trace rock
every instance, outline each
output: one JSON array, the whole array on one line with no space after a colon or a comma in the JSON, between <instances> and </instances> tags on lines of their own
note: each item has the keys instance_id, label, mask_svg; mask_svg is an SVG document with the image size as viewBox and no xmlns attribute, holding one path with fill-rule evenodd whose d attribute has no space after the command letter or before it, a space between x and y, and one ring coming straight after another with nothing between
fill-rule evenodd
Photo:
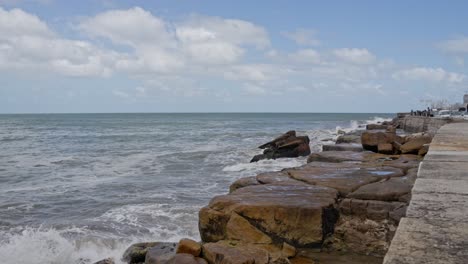
<instances>
[{"instance_id":1,"label":"rock","mask_svg":"<svg viewBox=\"0 0 468 264\"><path fill-rule=\"evenodd\" d=\"M389 154L389 155L393 154L393 148L392 144L388 143L380 143L382 144L378 144L378 153L385 154Z\"/></svg>"},{"instance_id":2,"label":"rock","mask_svg":"<svg viewBox=\"0 0 468 264\"><path fill-rule=\"evenodd\" d=\"M106 258L108 259L104 259L94 263L95 264L115 264L115 261L111 258Z\"/></svg>"},{"instance_id":3,"label":"rock","mask_svg":"<svg viewBox=\"0 0 468 264\"><path fill-rule=\"evenodd\" d=\"M286 171L291 178L314 185L318 185L332 188L339 191L340 195L345 196L364 185L388 178L393 177L403 176L404 172L400 169L391 167L369 167L358 164L334 164L334 166L325 166L321 164L310 163L305 166L293 169L287 169Z\"/></svg>"},{"instance_id":4,"label":"rock","mask_svg":"<svg viewBox=\"0 0 468 264\"><path fill-rule=\"evenodd\" d=\"M378 145L381 144L390 144L395 141L396 137L396 133L392 133L377 131L367 131L362 133L361 137L361 141L364 149L376 152L378 151Z\"/></svg>"},{"instance_id":5,"label":"rock","mask_svg":"<svg viewBox=\"0 0 468 264\"><path fill-rule=\"evenodd\" d=\"M408 154L402 155L389 155L379 154L371 152L366 151L362 152L340 151L326 151L328 152L314 153L308 156L307 163L321 162L342 163L344 162L349 163L361 163L362 166L374 167L385 166L393 167L402 169L405 173L409 169L418 167L421 160L421 156Z\"/></svg>"},{"instance_id":6,"label":"rock","mask_svg":"<svg viewBox=\"0 0 468 264\"><path fill-rule=\"evenodd\" d=\"M389 214L394 211L402 207L406 206L406 204L401 202L391 202L371 200L365 200L345 198L340 204L340 212L345 215L353 215L373 220L381 220L390 219Z\"/></svg>"},{"instance_id":7,"label":"rock","mask_svg":"<svg viewBox=\"0 0 468 264\"><path fill-rule=\"evenodd\" d=\"M288 244L284 242L282 247L282 251L281 252L283 257L290 258L296 256L297 252L296 248L295 247Z\"/></svg>"},{"instance_id":8,"label":"rock","mask_svg":"<svg viewBox=\"0 0 468 264\"><path fill-rule=\"evenodd\" d=\"M248 226L238 236L244 236L254 238L260 238L261 242L266 242L259 232L266 234L264 235L274 234L275 243L286 242L294 246L307 246L319 244L327 233L332 232L333 224L337 216L334 208L337 191L330 188L319 186L312 186L303 184L291 185L287 183L280 183L249 186L237 190L227 195L217 196L210 201L209 205L200 211L200 233L203 241L208 242L225 239L233 234L228 234L228 222L233 217L238 218L238 216L243 218L248 222L236 220L236 226Z\"/></svg>"},{"instance_id":9,"label":"rock","mask_svg":"<svg viewBox=\"0 0 468 264\"><path fill-rule=\"evenodd\" d=\"M362 186L358 189L352 193L346 197L364 200L394 201L399 201L400 197L407 194L411 192L411 186L405 179L399 178L392 178L386 181L378 182L373 183Z\"/></svg>"},{"instance_id":10,"label":"rock","mask_svg":"<svg viewBox=\"0 0 468 264\"><path fill-rule=\"evenodd\" d=\"M252 185L256 185L260 184L257 180L255 176L250 176L252 177L247 177L241 178L232 183L229 188L230 192L232 192L240 188L241 188Z\"/></svg>"},{"instance_id":11,"label":"rock","mask_svg":"<svg viewBox=\"0 0 468 264\"><path fill-rule=\"evenodd\" d=\"M251 162L256 162L263 159L272 159L292 157L306 156L310 154L310 148L309 144L310 140L309 140L308 136L296 136L296 131L288 131L288 132L277 138L263 145L259 146L259 148L264 150L263 154L256 155L252 158Z\"/></svg>"},{"instance_id":12,"label":"rock","mask_svg":"<svg viewBox=\"0 0 468 264\"><path fill-rule=\"evenodd\" d=\"M359 152L363 151L362 145L358 144L351 144L339 143L341 144L327 145L323 145L322 147L322 151L350 151Z\"/></svg>"},{"instance_id":13,"label":"rock","mask_svg":"<svg viewBox=\"0 0 468 264\"><path fill-rule=\"evenodd\" d=\"M421 135L423 136L413 137L409 138L406 143L402 145L400 149L403 154L407 153L411 153L418 154L418 151L426 144L430 143L433 139L428 135Z\"/></svg>"},{"instance_id":14,"label":"rock","mask_svg":"<svg viewBox=\"0 0 468 264\"><path fill-rule=\"evenodd\" d=\"M176 252L177 254L182 253L190 254L194 256L194 257L198 257L200 255L201 251L201 245L197 242L193 240L189 239L181 239L179 242Z\"/></svg>"},{"instance_id":15,"label":"rock","mask_svg":"<svg viewBox=\"0 0 468 264\"><path fill-rule=\"evenodd\" d=\"M359 135L342 135L338 137L336 141L336 144L341 144L343 143L348 144L353 143L357 144L361 144L361 136Z\"/></svg>"},{"instance_id":16,"label":"rock","mask_svg":"<svg viewBox=\"0 0 468 264\"><path fill-rule=\"evenodd\" d=\"M257 181L261 183L262 184L276 183L285 182L291 185L299 184L300 185L304 185L304 183L293 179L289 177L287 171L283 171L279 172L275 172L263 173L257 175L256 177Z\"/></svg>"},{"instance_id":17,"label":"rock","mask_svg":"<svg viewBox=\"0 0 468 264\"><path fill-rule=\"evenodd\" d=\"M159 262L162 264L203 264L207 263L206 260L205 260L201 258L197 258L191 254L183 253L178 253L172 257L165 262Z\"/></svg>"},{"instance_id":18,"label":"rock","mask_svg":"<svg viewBox=\"0 0 468 264\"><path fill-rule=\"evenodd\" d=\"M391 125L389 125L388 127L387 125L386 132L389 133L396 133L396 127Z\"/></svg>"},{"instance_id":19,"label":"rock","mask_svg":"<svg viewBox=\"0 0 468 264\"><path fill-rule=\"evenodd\" d=\"M161 264L165 263L175 256L177 244L175 243L161 243L157 245L148 249L144 262L146 264Z\"/></svg>"},{"instance_id":20,"label":"rock","mask_svg":"<svg viewBox=\"0 0 468 264\"><path fill-rule=\"evenodd\" d=\"M271 244L272 242L271 238L258 229L254 226L246 219L240 216L236 213L232 213L226 227L226 238L230 240L236 240L248 243L261 244Z\"/></svg>"},{"instance_id":21,"label":"rock","mask_svg":"<svg viewBox=\"0 0 468 264\"><path fill-rule=\"evenodd\" d=\"M383 130L387 129L388 125L384 124L367 124L366 126L366 130Z\"/></svg>"},{"instance_id":22,"label":"rock","mask_svg":"<svg viewBox=\"0 0 468 264\"><path fill-rule=\"evenodd\" d=\"M269 255L267 251L263 249L256 247L247 245L237 244L231 244L226 241L220 241L216 243L207 243L203 245L203 257L211 264L267 264L269 261Z\"/></svg>"},{"instance_id":23,"label":"rock","mask_svg":"<svg viewBox=\"0 0 468 264\"><path fill-rule=\"evenodd\" d=\"M424 156L428 153L430 144L425 144L419 149L418 154L418 155L423 156Z\"/></svg>"},{"instance_id":24,"label":"rock","mask_svg":"<svg viewBox=\"0 0 468 264\"><path fill-rule=\"evenodd\" d=\"M151 247L153 247L166 243L156 242L145 242L141 243L137 243L132 245L128 248L126 250L123 255L122 259L129 264L140 263L145 261L145 258L148 251Z\"/></svg>"}]
</instances>

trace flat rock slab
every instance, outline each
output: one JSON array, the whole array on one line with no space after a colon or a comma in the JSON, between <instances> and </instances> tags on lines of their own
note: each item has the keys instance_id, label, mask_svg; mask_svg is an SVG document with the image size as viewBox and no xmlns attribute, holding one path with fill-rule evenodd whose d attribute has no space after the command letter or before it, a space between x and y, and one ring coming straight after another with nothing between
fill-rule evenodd
<instances>
[{"instance_id":1,"label":"flat rock slab","mask_svg":"<svg viewBox=\"0 0 468 264\"><path fill-rule=\"evenodd\" d=\"M246 237L250 236L252 232L256 232L252 237L258 238L260 232L270 237L276 244L285 242L291 245L302 247L320 244L325 234L331 231L332 222L336 221L336 212L334 208L337 196L337 191L331 188L301 184L291 185L287 183L280 183L249 186L237 190L228 195L218 196L212 199L208 206L200 211L199 224L201 236L204 241L213 242L223 239L228 239L232 236L243 236L240 230L246 230ZM232 227L228 224L233 216L239 216L247 221L237 221L236 228ZM243 224L243 228L237 228L239 224Z\"/></svg>"},{"instance_id":2,"label":"flat rock slab","mask_svg":"<svg viewBox=\"0 0 468 264\"><path fill-rule=\"evenodd\" d=\"M405 195L411 192L412 186L406 178L399 177L397 178L393 178L386 181L377 182L365 185L348 195L349 198L352 198L366 200L393 201L399 201L401 196Z\"/></svg>"},{"instance_id":3,"label":"flat rock slab","mask_svg":"<svg viewBox=\"0 0 468 264\"><path fill-rule=\"evenodd\" d=\"M361 144L345 144L344 143L340 144L324 145L322 147L322 151L346 151L361 152L365 149L363 149Z\"/></svg>"},{"instance_id":4,"label":"flat rock slab","mask_svg":"<svg viewBox=\"0 0 468 264\"><path fill-rule=\"evenodd\" d=\"M320 165L316 167L311 164L309 166L305 166L295 169L290 169L286 170L289 176L293 179L314 185L318 185L333 188L339 191L340 195L345 196L362 186L384 179L394 177L403 176L404 172L400 169L391 167L369 167L361 166L358 164L343 164L325 167Z\"/></svg>"},{"instance_id":5,"label":"flat rock slab","mask_svg":"<svg viewBox=\"0 0 468 264\"><path fill-rule=\"evenodd\" d=\"M216 243L207 243L203 245L203 257L211 264L258 264L269 264L269 256L268 251L257 247L253 247L249 245L241 245L231 244L226 241L220 241Z\"/></svg>"}]
</instances>

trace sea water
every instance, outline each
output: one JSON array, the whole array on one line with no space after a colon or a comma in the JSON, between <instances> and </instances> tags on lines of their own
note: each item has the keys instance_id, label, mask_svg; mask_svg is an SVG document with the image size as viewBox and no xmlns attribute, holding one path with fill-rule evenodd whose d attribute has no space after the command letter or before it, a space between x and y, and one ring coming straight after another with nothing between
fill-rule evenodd
<instances>
[{"instance_id":1,"label":"sea water","mask_svg":"<svg viewBox=\"0 0 468 264\"><path fill-rule=\"evenodd\" d=\"M303 113L156 114L62 114L0 115L0 264L67 263L89 263L112 256L118 261L126 247L135 242L152 241L176 241L185 237L198 240L198 212L213 196L227 193L230 184L238 178L255 175L260 172L275 171L304 164L305 158L290 158L249 163L250 159L262 151L256 147L290 130L310 137L312 151L320 151L323 144L331 143L339 130L355 130L367 123L392 118L391 114L315 114Z\"/></svg>"}]
</instances>

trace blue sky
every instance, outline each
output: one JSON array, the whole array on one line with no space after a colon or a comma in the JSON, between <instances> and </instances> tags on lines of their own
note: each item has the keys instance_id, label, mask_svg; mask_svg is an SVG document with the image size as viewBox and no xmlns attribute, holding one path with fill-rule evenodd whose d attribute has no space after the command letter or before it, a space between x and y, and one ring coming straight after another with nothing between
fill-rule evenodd
<instances>
[{"instance_id":1,"label":"blue sky","mask_svg":"<svg viewBox=\"0 0 468 264\"><path fill-rule=\"evenodd\" d=\"M425 107L425 101L446 99L457 103L468 89L468 73L466 63L468 52L468 1L194 1L118 1L0 0L0 113L99 112L394 112Z\"/></svg>"}]
</instances>

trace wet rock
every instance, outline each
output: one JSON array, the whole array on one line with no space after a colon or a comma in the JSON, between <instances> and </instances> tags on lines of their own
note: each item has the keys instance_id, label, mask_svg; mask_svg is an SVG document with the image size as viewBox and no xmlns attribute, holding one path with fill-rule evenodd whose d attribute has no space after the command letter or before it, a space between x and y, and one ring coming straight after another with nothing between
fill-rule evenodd
<instances>
[{"instance_id":1,"label":"wet rock","mask_svg":"<svg viewBox=\"0 0 468 264\"><path fill-rule=\"evenodd\" d=\"M258 147L265 150L262 154L257 155L252 158L251 162L256 162L263 159L272 159L293 157L306 156L310 154L310 148L309 144L310 140L309 140L308 136L296 136L296 131L288 131L288 132L277 138L265 144Z\"/></svg>"},{"instance_id":2,"label":"wet rock","mask_svg":"<svg viewBox=\"0 0 468 264\"><path fill-rule=\"evenodd\" d=\"M361 137L361 141L364 149L376 152L378 151L378 145L381 144L390 144L395 141L396 137L396 133L392 133L377 131L367 131L362 133Z\"/></svg>"},{"instance_id":3,"label":"wet rock","mask_svg":"<svg viewBox=\"0 0 468 264\"><path fill-rule=\"evenodd\" d=\"M161 264L165 263L173 257L175 257L177 244L175 243L161 243L157 245L148 249L144 262L146 264Z\"/></svg>"},{"instance_id":4,"label":"wet rock","mask_svg":"<svg viewBox=\"0 0 468 264\"><path fill-rule=\"evenodd\" d=\"M198 257L200 255L201 251L201 245L197 242L193 240L189 239L181 239L179 242L176 252L177 254L182 253L190 254L194 256L194 257Z\"/></svg>"},{"instance_id":5,"label":"wet rock","mask_svg":"<svg viewBox=\"0 0 468 264\"><path fill-rule=\"evenodd\" d=\"M115 261L111 258L106 258L108 259L104 259L94 263L95 264L115 264Z\"/></svg>"},{"instance_id":6,"label":"wet rock","mask_svg":"<svg viewBox=\"0 0 468 264\"><path fill-rule=\"evenodd\" d=\"M159 262L162 264L203 264L207 263L205 259L199 258L196 257L191 254L183 253L177 253L177 254L173 256L165 262Z\"/></svg>"},{"instance_id":7,"label":"wet rock","mask_svg":"<svg viewBox=\"0 0 468 264\"><path fill-rule=\"evenodd\" d=\"M227 241L220 241L216 243L207 243L203 245L203 257L211 264L254 264L267 264L269 261L269 255L267 251L263 249L254 246L231 243Z\"/></svg>"},{"instance_id":8,"label":"wet rock","mask_svg":"<svg viewBox=\"0 0 468 264\"><path fill-rule=\"evenodd\" d=\"M236 226L248 226L243 232L243 236L259 237L261 242L266 242L259 232L268 236L277 243L286 242L294 246L308 246L321 243L323 236L332 231L333 223L336 219L335 200L337 196L337 191L328 187L304 185L290 185L286 183L269 184L250 186L239 189L230 194L214 197L209 205L200 211L200 231L203 241L213 241L225 239L233 234L228 234L228 224L232 217L238 218L238 216L243 218L247 221L237 221Z\"/></svg>"},{"instance_id":9,"label":"wet rock","mask_svg":"<svg viewBox=\"0 0 468 264\"><path fill-rule=\"evenodd\" d=\"M260 184L257 180L255 176L250 176L252 177L247 177L241 178L232 183L229 188L230 192L232 192L240 188L242 188L247 186L256 185Z\"/></svg>"},{"instance_id":10,"label":"wet rock","mask_svg":"<svg viewBox=\"0 0 468 264\"><path fill-rule=\"evenodd\" d=\"M391 167L368 167L357 164L332 164L335 166L324 166L321 164L316 165L310 162L307 166L303 166L295 169L290 169L286 170L289 176L294 179L310 184L328 187L338 190L341 196L345 196L364 185L392 177L404 176L404 172L400 169Z\"/></svg>"},{"instance_id":11,"label":"wet rock","mask_svg":"<svg viewBox=\"0 0 468 264\"><path fill-rule=\"evenodd\" d=\"M419 150L426 144L430 143L432 140L431 136L427 135L421 135L423 136L412 137L408 139L406 143L402 145L400 149L403 154L409 153L418 154Z\"/></svg>"},{"instance_id":12,"label":"wet rock","mask_svg":"<svg viewBox=\"0 0 468 264\"><path fill-rule=\"evenodd\" d=\"M323 145L322 150L323 151L350 151L359 152L363 151L362 145L358 144L348 144L340 143L342 144L327 145Z\"/></svg>"},{"instance_id":13,"label":"wet rock","mask_svg":"<svg viewBox=\"0 0 468 264\"><path fill-rule=\"evenodd\" d=\"M150 248L161 245L165 245L167 243L155 242L145 242L141 243L137 243L132 245L128 248L126 250L123 255L122 259L129 264L140 263L144 262L147 253Z\"/></svg>"},{"instance_id":14,"label":"wet rock","mask_svg":"<svg viewBox=\"0 0 468 264\"><path fill-rule=\"evenodd\" d=\"M399 178L393 178L385 181L373 183L362 186L358 189L352 193L347 196L350 198L365 200L394 201L399 201L400 197L407 194L411 192L411 186L405 179Z\"/></svg>"}]
</instances>

